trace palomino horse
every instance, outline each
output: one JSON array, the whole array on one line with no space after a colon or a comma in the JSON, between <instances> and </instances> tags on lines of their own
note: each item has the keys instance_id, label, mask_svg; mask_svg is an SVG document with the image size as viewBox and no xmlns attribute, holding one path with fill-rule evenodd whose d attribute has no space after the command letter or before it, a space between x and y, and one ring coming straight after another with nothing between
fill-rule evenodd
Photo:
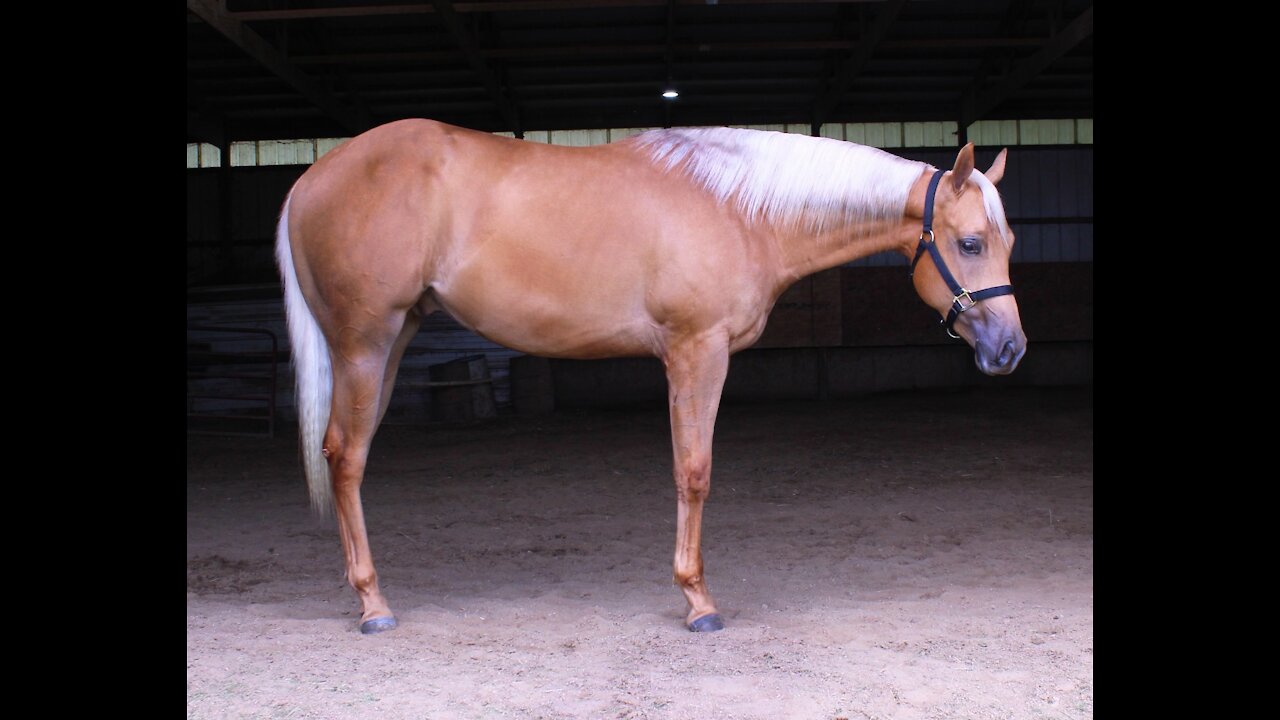
<instances>
[{"instance_id":1,"label":"palomino horse","mask_svg":"<svg viewBox=\"0 0 1280 720\"><path fill-rule=\"evenodd\" d=\"M348 580L362 601L361 632L395 628L396 621L378 585L359 494L372 438L387 409L400 359L424 316L442 309L484 338L525 353L562 358L657 356L667 371L677 507L674 579L688 601L687 628L704 632L724 627L706 583L701 555L702 511L710 486L713 430L730 355L755 343L778 296L799 277L891 249L915 257L913 281L917 291L975 351L978 368L991 375L1011 373L1026 350L1018 309L1007 283L1012 237L995 184L1004 173L1004 150L985 175L975 170L973 144L964 146L949 173L852 142L729 128L656 130L603 146L573 148L519 141L424 120L402 120L370 130L325 155L297 180L284 204L278 228L277 257L283 279L296 376L301 448L312 503L320 511L335 503Z\"/></svg>"}]
</instances>

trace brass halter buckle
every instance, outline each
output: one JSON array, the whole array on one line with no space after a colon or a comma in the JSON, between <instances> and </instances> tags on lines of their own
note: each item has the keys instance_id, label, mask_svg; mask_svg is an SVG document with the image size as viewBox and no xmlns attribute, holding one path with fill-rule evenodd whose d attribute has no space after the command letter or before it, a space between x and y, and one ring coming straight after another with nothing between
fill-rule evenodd
<instances>
[{"instance_id":1,"label":"brass halter buckle","mask_svg":"<svg viewBox=\"0 0 1280 720\"><path fill-rule=\"evenodd\" d=\"M961 288L961 292L953 298L953 306L955 309L956 317L976 305L976 301L971 297L970 293L967 289ZM947 325L947 320L945 317L941 322L944 326L948 335L954 339L963 339L960 335L956 334L951 327Z\"/></svg>"}]
</instances>

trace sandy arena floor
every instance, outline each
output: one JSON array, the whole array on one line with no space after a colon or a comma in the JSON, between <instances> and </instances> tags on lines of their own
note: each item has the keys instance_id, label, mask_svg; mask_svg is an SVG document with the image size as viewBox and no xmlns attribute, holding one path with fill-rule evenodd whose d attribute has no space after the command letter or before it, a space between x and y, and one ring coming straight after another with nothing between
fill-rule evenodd
<instances>
[{"instance_id":1,"label":"sandy arena floor","mask_svg":"<svg viewBox=\"0 0 1280 720\"><path fill-rule=\"evenodd\" d=\"M375 441L363 493L375 561L400 628L380 636L359 635L357 597L346 584L335 522L312 517L290 427L273 440L190 436L187 443L187 718L724 718L732 720L794 718L1087 718L1093 715L1093 418L1091 389L1023 389L894 394L847 401L725 405L718 423L711 495L705 517L704 555L709 583L728 627L718 634L694 634L683 629L684 600L671 581L675 510L665 410L562 412L544 419L508 418L464 428L383 427Z\"/></svg>"}]
</instances>

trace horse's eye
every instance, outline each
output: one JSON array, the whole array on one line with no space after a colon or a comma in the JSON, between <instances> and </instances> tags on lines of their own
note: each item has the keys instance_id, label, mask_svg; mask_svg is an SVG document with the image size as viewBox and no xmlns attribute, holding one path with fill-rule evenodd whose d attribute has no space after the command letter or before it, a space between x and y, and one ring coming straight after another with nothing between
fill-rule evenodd
<instances>
[{"instance_id":1,"label":"horse's eye","mask_svg":"<svg viewBox=\"0 0 1280 720\"><path fill-rule=\"evenodd\" d=\"M976 238L967 237L962 238L958 241L961 251L967 255L977 255L981 253L982 249L982 243Z\"/></svg>"}]
</instances>

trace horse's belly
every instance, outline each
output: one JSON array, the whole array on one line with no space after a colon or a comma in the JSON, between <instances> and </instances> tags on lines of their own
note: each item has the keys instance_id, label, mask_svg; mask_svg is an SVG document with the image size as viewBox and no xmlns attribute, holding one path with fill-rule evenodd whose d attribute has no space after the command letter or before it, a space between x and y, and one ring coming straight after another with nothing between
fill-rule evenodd
<instances>
[{"instance_id":1,"label":"horse's belly","mask_svg":"<svg viewBox=\"0 0 1280 720\"><path fill-rule=\"evenodd\" d=\"M569 294L559 298L544 289L508 287L504 289L485 289L447 286L433 286L435 302L460 323L480 336L508 348L540 356L587 359L607 357L653 355L658 353L653 326L644 310L630 308L622 303L599 304Z\"/></svg>"}]
</instances>

